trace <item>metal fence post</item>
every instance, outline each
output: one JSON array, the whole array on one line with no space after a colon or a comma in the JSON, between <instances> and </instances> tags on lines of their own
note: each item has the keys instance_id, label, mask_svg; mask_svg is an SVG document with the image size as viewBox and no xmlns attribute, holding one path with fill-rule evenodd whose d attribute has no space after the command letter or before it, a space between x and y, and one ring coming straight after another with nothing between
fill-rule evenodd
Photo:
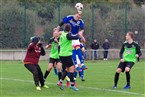
<instances>
[{"instance_id":1,"label":"metal fence post","mask_svg":"<svg viewBox=\"0 0 145 97\"><path fill-rule=\"evenodd\" d=\"M92 34L92 43L94 39L94 5L92 1L92 32L91 30Z\"/></svg>"},{"instance_id":2,"label":"metal fence post","mask_svg":"<svg viewBox=\"0 0 145 97\"><path fill-rule=\"evenodd\" d=\"M24 33L23 46L25 49L26 47L26 0L24 0L24 32L22 33Z\"/></svg>"},{"instance_id":3,"label":"metal fence post","mask_svg":"<svg viewBox=\"0 0 145 97\"><path fill-rule=\"evenodd\" d=\"M60 23L60 0L58 0L58 23Z\"/></svg>"},{"instance_id":4,"label":"metal fence post","mask_svg":"<svg viewBox=\"0 0 145 97\"><path fill-rule=\"evenodd\" d=\"M125 6L125 33L127 33L128 29L128 3L126 1Z\"/></svg>"}]
</instances>

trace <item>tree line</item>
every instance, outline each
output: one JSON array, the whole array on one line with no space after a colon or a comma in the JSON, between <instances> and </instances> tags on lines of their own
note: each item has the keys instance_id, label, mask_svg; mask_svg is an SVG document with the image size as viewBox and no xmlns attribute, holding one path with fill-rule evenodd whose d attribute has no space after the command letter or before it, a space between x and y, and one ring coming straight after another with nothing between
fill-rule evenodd
<instances>
[{"instance_id":1,"label":"tree line","mask_svg":"<svg viewBox=\"0 0 145 97\"><path fill-rule=\"evenodd\" d=\"M1 13L0 23L1 21L1 30L2 34L0 40L1 43L0 48L23 48L25 43L23 42L27 42L26 43L30 42L30 37L34 35L39 35L46 44L50 37L52 37L53 28L56 27L61 19L63 17L67 15L73 14L75 12L75 8L74 7L75 3L81 1L79 0L60 0L60 6L57 5L59 5L58 0L26 0L26 10L25 9L24 0L2 0L0 15ZM143 45L145 38L145 23L144 25L145 19L145 13L143 9L141 7L137 6L133 7L130 1L131 0L119 0L123 2L116 2L116 0L103 0L103 3L98 0L80 0L84 2L83 19L85 23L85 34L84 34L87 40L86 46L87 44L88 48L90 44L93 40L93 39L97 39L100 44L102 44L106 38L111 42L112 48L119 48L120 46L124 41L125 29L133 31L138 31L139 33L135 36L135 40L138 41L141 46ZM26 11L26 15L25 16L25 11Z\"/></svg>"}]
</instances>

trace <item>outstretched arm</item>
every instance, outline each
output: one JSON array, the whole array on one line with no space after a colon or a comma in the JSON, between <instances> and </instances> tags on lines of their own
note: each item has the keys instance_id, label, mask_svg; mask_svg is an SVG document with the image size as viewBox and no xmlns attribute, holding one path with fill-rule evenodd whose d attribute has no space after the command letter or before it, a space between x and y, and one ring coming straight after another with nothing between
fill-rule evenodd
<instances>
[{"instance_id":1,"label":"outstretched arm","mask_svg":"<svg viewBox=\"0 0 145 97\"><path fill-rule=\"evenodd\" d=\"M68 33L66 37L67 37L68 40L75 40L79 39L79 35L74 35L76 36L71 35L71 33Z\"/></svg>"}]
</instances>

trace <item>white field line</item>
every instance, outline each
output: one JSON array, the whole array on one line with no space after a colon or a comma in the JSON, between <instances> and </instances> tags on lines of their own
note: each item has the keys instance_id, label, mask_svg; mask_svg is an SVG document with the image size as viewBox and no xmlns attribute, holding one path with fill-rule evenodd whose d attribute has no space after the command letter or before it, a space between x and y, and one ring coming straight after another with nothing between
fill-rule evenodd
<instances>
[{"instance_id":1,"label":"white field line","mask_svg":"<svg viewBox=\"0 0 145 97\"><path fill-rule=\"evenodd\" d=\"M89 87L84 86L80 86L78 87L89 89L103 91L112 92L121 93L128 94L141 96L145 96L145 94L143 94L132 92L123 91L119 90L105 89L101 88ZM13 81L26 82L33 83L33 81L27 80L16 79L8 78L0 78L0 80L8 80ZM56 85L56 83L47 83L50 84Z\"/></svg>"}]
</instances>

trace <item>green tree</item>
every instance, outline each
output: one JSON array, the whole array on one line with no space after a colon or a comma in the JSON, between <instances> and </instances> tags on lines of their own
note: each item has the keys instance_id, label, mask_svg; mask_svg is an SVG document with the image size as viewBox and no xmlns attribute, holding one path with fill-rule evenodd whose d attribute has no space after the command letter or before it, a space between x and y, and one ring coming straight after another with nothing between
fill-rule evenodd
<instances>
[{"instance_id":1,"label":"green tree","mask_svg":"<svg viewBox=\"0 0 145 97\"><path fill-rule=\"evenodd\" d=\"M0 39L1 44L0 47L1 48L16 48L23 47L24 33L24 10L23 6L22 8L15 2L11 3L3 4L3 7L2 5L0 13L1 15L0 21L1 23L1 29L2 35ZM26 41L27 43L30 39L28 38L33 35L36 22L37 18L37 15L33 12L28 10L27 13L26 20L27 18L26 24L27 28L26 30L26 34L27 38Z\"/></svg>"}]
</instances>

